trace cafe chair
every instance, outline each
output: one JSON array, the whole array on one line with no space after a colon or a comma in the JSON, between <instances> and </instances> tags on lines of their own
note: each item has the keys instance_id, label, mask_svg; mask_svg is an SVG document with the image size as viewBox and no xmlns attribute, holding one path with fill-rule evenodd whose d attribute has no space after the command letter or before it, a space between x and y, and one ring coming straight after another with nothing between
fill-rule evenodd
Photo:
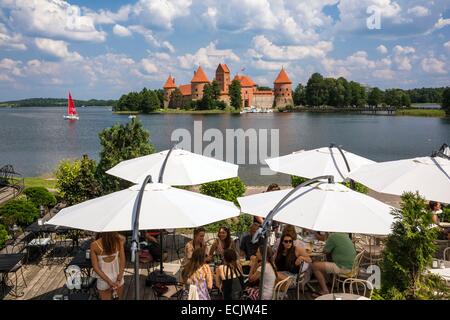
<instances>
[{"instance_id":1,"label":"cafe chair","mask_svg":"<svg viewBox=\"0 0 450 320\"><path fill-rule=\"evenodd\" d=\"M13 254L24 253L23 259L18 262L9 272L4 274L2 281L7 288L9 281L13 289L10 294L15 297L20 297L24 295L24 291L19 293L19 278L17 274L19 271L25 288L28 287L24 275L23 270L25 267L25 262L27 258L27 254L22 251L26 251L26 244L22 242L17 242L8 247L5 253L9 254ZM9 274L14 274L14 282L9 278Z\"/></svg>"},{"instance_id":2,"label":"cafe chair","mask_svg":"<svg viewBox=\"0 0 450 320\"><path fill-rule=\"evenodd\" d=\"M448 247L444 249L443 254L443 260L450 261L450 247Z\"/></svg>"},{"instance_id":3,"label":"cafe chair","mask_svg":"<svg viewBox=\"0 0 450 320\"><path fill-rule=\"evenodd\" d=\"M279 282L275 285L273 293L272 300L284 300L287 294L287 291L294 281L294 278L291 276Z\"/></svg>"},{"instance_id":4,"label":"cafe chair","mask_svg":"<svg viewBox=\"0 0 450 320\"><path fill-rule=\"evenodd\" d=\"M90 294L88 296L96 295L95 286L96 282L96 278L88 276L88 277L84 276L80 268L76 265L69 265L64 271L66 278L65 288L68 290L69 294L77 293L81 292ZM91 293L94 292L94 294Z\"/></svg>"},{"instance_id":5,"label":"cafe chair","mask_svg":"<svg viewBox=\"0 0 450 320\"><path fill-rule=\"evenodd\" d=\"M339 284L344 282L345 279L350 278L357 278L359 274L360 266L362 260L364 256L365 251L364 250L360 252L356 255L356 256L353 263L352 269L349 273L343 274L333 274L331 293L335 292L334 291L335 284L337 284L338 291L339 289Z\"/></svg>"},{"instance_id":6,"label":"cafe chair","mask_svg":"<svg viewBox=\"0 0 450 320\"><path fill-rule=\"evenodd\" d=\"M353 278L348 278L344 280L343 285L343 293L346 293L346 286L348 286L350 295L351 294L356 294L362 296L364 296L370 299L374 288L372 283L366 280L359 279Z\"/></svg>"}]
</instances>

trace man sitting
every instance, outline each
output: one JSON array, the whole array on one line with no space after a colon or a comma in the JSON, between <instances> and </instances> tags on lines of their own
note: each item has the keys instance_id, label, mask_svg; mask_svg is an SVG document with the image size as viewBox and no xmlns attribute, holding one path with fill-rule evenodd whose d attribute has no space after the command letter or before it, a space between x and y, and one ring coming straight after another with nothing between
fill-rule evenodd
<instances>
[{"instance_id":1,"label":"man sitting","mask_svg":"<svg viewBox=\"0 0 450 320\"><path fill-rule=\"evenodd\" d=\"M319 283L321 290L318 294L322 295L330 293L326 284L325 274L343 274L351 272L356 254L355 248L348 234L344 233L331 233L328 238L324 247L324 251L327 255L331 255L332 262L313 262L312 267L313 272Z\"/></svg>"},{"instance_id":2,"label":"man sitting","mask_svg":"<svg viewBox=\"0 0 450 320\"><path fill-rule=\"evenodd\" d=\"M256 252L258 248L258 243L252 243L252 238L253 236L260 227L260 223L255 222L250 226L249 233L250 234L247 234L242 238L240 246L240 254L241 258L245 258L248 262L252 256L256 255Z\"/></svg>"}]
</instances>

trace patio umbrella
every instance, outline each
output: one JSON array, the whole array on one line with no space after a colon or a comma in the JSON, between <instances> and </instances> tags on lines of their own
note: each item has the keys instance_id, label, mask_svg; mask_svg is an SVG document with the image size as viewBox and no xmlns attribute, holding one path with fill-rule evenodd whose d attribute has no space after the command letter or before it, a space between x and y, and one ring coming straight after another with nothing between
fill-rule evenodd
<instances>
[{"instance_id":1,"label":"patio umbrella","mask_svg":"<svg viewBox=\"0 0 450 320\"><path fill-rule=\"evenodd\" d=\"M158 183L150 183L145 186L141 206L142 213L139 220L139 230L149 229L192 228L237 216L240 210L231 202L204 195L199 193L188 191ZM135 185L127 189L94 199L63 209L46 223L50 224L97 232L126 231L133 230L133 223L132 219L141 186Z\"/></svg>"},{"instance_id":2,"label":"patio umbrella","mask_svg":"<svg viewBox=\"0 0 450 320\"><path fill-rule=\"evenodd\" d=\"M418 191L425 199L437 201L445 203L450 203L450 160L442 156L437 156L433 157L422 157L371 164L360 168L351 173L349 177L354 180L359 182L378 192L397 195L401 195L405 192L414 192Z\"/></svg>"},{"instance_id":3,"label":"patio umbrella","mask_svg":"<svg viewBox=\"0 0 450 320\"><path fill-rule=\"evenodd\" d=\"M385 235L390 233L393 220L393 216L390 214L392 207L366 195L352 190L341 184L324 182L319 182L308 186L299 188L289 196L277 211L273 219L280 222L317 231L356 233L379 235ZM266 217L279 202L294 189L290 188L283 190L263 193L237 198L242 212L254 215Z\"/></svg>"},{"instance_id":4,"label":"patio umbrella","mask_svg":"<svg viewBox=\"0 0 450 320\"><path fill-rule=\"evenodd\" d=\"M173 149L163 151L149 155L129 160L123 161L105 173L127 180L134 183L142 183L147 176L151 175L154 180L159 182L163 182L170 185L196 185L208 182L237 177L238 173L238 166L234 164L197 154L185 150L173 148Z\"/></svg>"},{"instance_id":5,"label":"patio umbrella","mask_svg":"<svg viewBox=\"0 0 450 320\"><path fill-rule=\"evenodd\" d=\"M331 143L330 147L326 147L310 150L303 150L295 152L291 154L275 158L266 159L266 162L272 171L309 178L326 175L333 175L336 182L341 182L345 180L350 172L364 165L375 163L374 161L362 157L344 150L337 146Z\"/></svg>"}]
</instances>

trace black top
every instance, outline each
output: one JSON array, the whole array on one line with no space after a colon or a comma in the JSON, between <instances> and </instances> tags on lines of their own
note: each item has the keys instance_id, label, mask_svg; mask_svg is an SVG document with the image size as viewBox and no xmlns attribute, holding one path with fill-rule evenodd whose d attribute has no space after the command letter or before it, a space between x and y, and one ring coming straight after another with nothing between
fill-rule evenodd
<instances>
[{"instance_id":1,"label":"black top","mask_svg":"<svg viewBox=\"0 0 450 320\"><path fill-rule=\"evenodd\" d=\"M278 271L285 271L295 274L299 273L298 272L298 268L299 267L295 266L295 262L290 268L289 266L286 255L281 255L279 259L277 260L276 261L276 266Z\"/></svg>"},{"instance_id":2,"label":"black top","mask_svg":"<svg viewBox=\"0 0 450 320\"><path fill-rule=\"evenodd\" d=\"M225 280L222 280L222 288L223 296L224 300L237 300L241 299L243 291L244 283L242 272L238 268L235 272L229 267L224 265ZM233 278L233 273L238 274L238 276Z\"/></svg>"},{"instance_id":3,"label":"black top","mask_svg":"<svg viewBox=\"0 0 450 320\"><path fill-rule=\"evenodd\" d=\"M9 272L21 261L25 258L26 254L24 253L20 253L16 254L1 254L0 257L0 273L5 273Z\"/></svg>"},{"instance_id":4,"label":"black top","mask_svg":"<svg viewBox=\"0 0 450 320\"><path fill-rule=\"evenodd\" d=\"M252 241L252 235L250 234L246 234L242 239L240 246L240 251L241 249L244 253L245 251L246 260L250 260L250 257L257 254L256 253L258 248L258 243L253 244Z\"/></svg>"}]
</instances>

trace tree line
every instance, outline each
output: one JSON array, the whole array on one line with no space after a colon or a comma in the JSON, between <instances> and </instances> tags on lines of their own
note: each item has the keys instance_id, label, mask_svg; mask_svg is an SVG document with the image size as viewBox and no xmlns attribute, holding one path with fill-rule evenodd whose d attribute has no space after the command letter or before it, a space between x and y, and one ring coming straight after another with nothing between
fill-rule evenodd
<instances>
[{"instance_id":1,"label":"tree line","mask_svg":"<svg viewBox=\"0 0 450 320\"><path fill-rule=\"evenodd\" d=\"M339 108L350 107L363 107L367 106L374 107L379 106L402 107L410 107L412 103L442 103L445 88L425 88L405 90L399 89L390 89L382 90L376 87L370 88L354 81L349 81L343 77L336 78L325 78L319 73L313 73L304 87L300 82L295 89L293 94L294 104L312 107L325 106L330 106Z\"/></svg>"},{"instance_id":2,"label":"tree line","mask_svg":"<svg viewBox=\"0 0 450 320\"><path fill-rule=\"evenodd\" d=\"M114 104L113 109L115 111L134 111L138 112L149 113L157 110L158 109L163 108L164 91L161 89L154 90L150 90L144 87L140 92L130 92L121 96L118 101Z\"/></svg>"},{"instance_id":3,"label":"tree line","mask_svg":"<svg viewBox=\"0 0 450 320\"><path fill-rule=\"evenodd\" d=\"M6 106L17 107L38 107L57 106L61 107L67 105L67 98L31 98L22 100L1 102L0 105ZM87 106L113 106L116 102L116 100L105 100L92 99L88 100L73 100L76 107Z\"/></svg>"}]
</instances>

